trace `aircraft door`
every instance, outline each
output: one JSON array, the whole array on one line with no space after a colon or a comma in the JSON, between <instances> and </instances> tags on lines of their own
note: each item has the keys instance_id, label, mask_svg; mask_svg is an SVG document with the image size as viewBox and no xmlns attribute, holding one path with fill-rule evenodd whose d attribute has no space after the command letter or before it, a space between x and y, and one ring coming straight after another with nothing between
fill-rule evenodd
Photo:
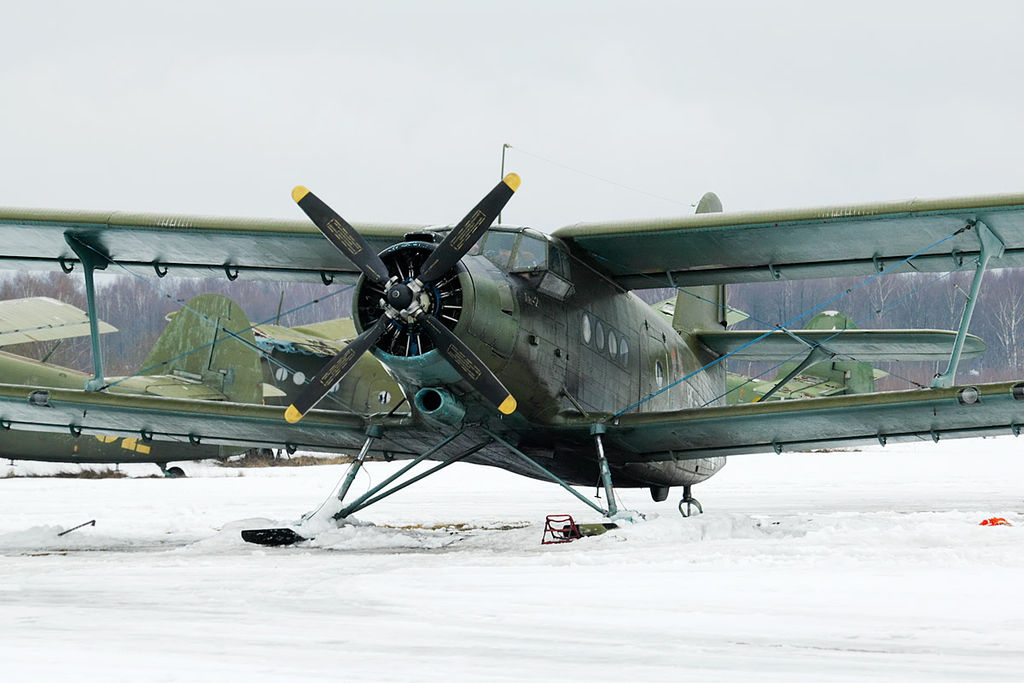
<instances>
[{"instance_id":1,"label":"aircraft door","mask_svg":"<svg viewBox=\"0 0 1024 683\"><path fill-rule=\"evenodd\" d=\"M640 335L642 348L639 354L639 392L636 400L641 401L662 389L673 381L673 366L670 360L667 332L650 325L648 321L644 321ZM638 408L638 412L651 412L671 409L671 391L666 391L642 403Z\"/></svg>"},{"instance_id":2,"label":"aircraft door","mask_svg":"<svg viewBox=\"0 0 1024 683\"><path fill-rule=\"evenodd\" d=\"M567 316L565 307L547 297L527 289L521 289L520 294L521 325L528 326L526 331L528 352L531 367L539 368L541 382L545 385L543 394L549 397L558 395L566 385L567 369L570 354L567 342Z\"/></svg>"}]
</instances>

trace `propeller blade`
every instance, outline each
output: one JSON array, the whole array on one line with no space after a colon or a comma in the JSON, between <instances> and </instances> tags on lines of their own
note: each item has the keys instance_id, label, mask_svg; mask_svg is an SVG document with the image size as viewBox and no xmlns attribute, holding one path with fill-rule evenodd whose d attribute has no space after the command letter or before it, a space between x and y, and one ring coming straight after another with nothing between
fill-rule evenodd
<instances>
[{"instance_id":1,"label":"propeller blade","mask_svg":"<svg viewBox=\"0 0 1024 683\"><path fill-rule=\"evenodd\" d=\"M517 174L510 173L487 195L478 204L446 237L427 258L417 278L423 283L429 283L438 279L446 273L465 255L488 229L519 186L521 181Z\"/></svg>"},{"instance_id":2,"label":"propeller blade","mask_svg":"<svg viewBox=\"0 0 1024 683\"><path fill-rule=\"evenodd\" d=\"M326 204L302 185L295 187L292 192L293 199L331 243L358 267L368 279L377 284L385 284L389 278L386 266L377 254L357 231Z\"/></svg>"},{"instance_id":3,"label":"propeller blade","mask_svg":"<svg viewBox=\"0 0 1024 683\"><path fill-rule=\"evenodd\" d=\"M439 351L448 361L475 389L496 406L501 413L508 415L516 410L517 402L500 381L457 336L432 315L421 315L417 321L423 325Z\"/></svg>"},{"instance_id":4,"label":"propeller blade","mask_svg":"<svg viewBox=\"0 0 1024 683\"><path fill-rule=\"evenodd\" d=\"M309 383L286 410L285 417L289 423L295 423L327 394L334 385L344 377L362 355L366 351L377 342L392 320L387 316L381 316L374 325L355 338L346 348L335 356Z\"/></svg>"}]
</instances>

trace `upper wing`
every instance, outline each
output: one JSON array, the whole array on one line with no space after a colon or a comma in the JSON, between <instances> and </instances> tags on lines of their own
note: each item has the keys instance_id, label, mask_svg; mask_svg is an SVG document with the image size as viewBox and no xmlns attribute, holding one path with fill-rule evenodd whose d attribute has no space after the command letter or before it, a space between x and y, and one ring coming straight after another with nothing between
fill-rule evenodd
<instances>
[{"instance_id":1,"label":"upper wing","mask_svg":"<svg viewBox=\"0 0 1024 683\"><path fill-rule=\"evenodd\" d=\"M981 221L1004 242L1005 252L991 263L992 268L1024 266L1024 194L937 200L917 200L861 205L743 213L707 213L669 219L572 225L552 233L575 247L626 288L635 289L871 274L897 266L901 261L924 250L910 262L910 268L925 271L948 272L981 252L976 229L962 229Z\"/></svg>"},{"instance_id":2,"label":"upper wing","mask_svg":"<svg viewBox=\"0 0 1024 683\"><path fill-rule=\"evenodd\" d=\"M219 277L244 271L247 276L279 280L316 280L359 275L359 270L337 250L329 247L320 232L307 220L296 221L186 216L0 208L0 242L3 246L0 267L51 270L72 265L79 260L65 236L71 236L105 258L132 270L163 273L167 270L184 277ZM355 224L357 229L378 252L403 239L404 235L424 226Z\"/></svg>"},{"instance_id":3,"label":"upper wing","mask_svg":"<svg viewBox=\"0 0 1024 683\"><path fill-rule=\"evenodd\" d=\"M0 346L24 343L86 336L90 334L89 318L85 312L72 305L47 297L33 297L29 298L0 301ZM98 322L100 334L118 331L111 325L102 321Z\"/></svg>"},{"instance_id":4,"label":"upper wing","mask_svg":"<svg viewBox=\"0 0 1024 683\"><path fill-rule=\"evenodd\" d=\"M1024 422L1024 384L1000 383L979 386L849 395L757 403L656 413L629 414L606 426L606 440L612 449L624 454L622 458L631 462L677 460L760 452L775 452L906 441L920 441L1019 433ZM593 426L592 418L562 428L583 435Z\"/></svg>"}]
</instances>

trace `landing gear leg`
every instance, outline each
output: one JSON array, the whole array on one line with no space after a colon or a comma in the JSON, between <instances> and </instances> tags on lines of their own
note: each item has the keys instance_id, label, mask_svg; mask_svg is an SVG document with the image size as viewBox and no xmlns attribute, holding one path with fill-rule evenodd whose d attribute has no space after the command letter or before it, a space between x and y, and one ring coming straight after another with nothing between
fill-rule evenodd
<instances>
[{"instance_id":1,"label":"landing gear leg","mask_svg":"<svg viewBox=\"0 0 1024 683\"><path fill-rule=\"evenodd\" d=\"M702 514L703 510L701 505L691 494L692 485L684 485L683 490L683 498L680 500L678 508L680 513L683 517L691 517L695 508L697 514Z\"/></svg>"},{"instance_id":2,"label":"landing gear leg","mask_svg":"<svg viewBox=\"0 0 1024 683\"><path fill-rule=\"evenodd\" d=\"M599 469L603 485L608 506L607 516L610 518L616 517L618 510L615 500L613 487L610 470L607 461L604 450L602 438L603 429L597 429L595 426L592 430L595 439L599 463Z\"/></svg>"},{"instance_id":3,"label":"landing gear leg","mask_svg":"<svg viewBox=\"0 0 1024 683\"><path fill-rule=\"evenodd\" d=\"M466 459L489 445L490 439L479 442L456 455L445 459L430 469L399 484L390 485L410 470L464 434L464 429L449 436L411 461L401 469L339 511L332 514L325 509L323 515L335 523L364 508L456 462ZM248 529L241 532L242 539L247 542L271 546L290 545L304 541L311 540L311 536L298 533L307 522L315 517L320 522L325 521L319 511L305 515L300 523L294 527ZM367 454L373 439L382 437L382 433L378 427L371 427L367 432L367 438L359 456L353 463L339 491L332 495L340 508L356 474Z\"/></svg>"}]
</instances>

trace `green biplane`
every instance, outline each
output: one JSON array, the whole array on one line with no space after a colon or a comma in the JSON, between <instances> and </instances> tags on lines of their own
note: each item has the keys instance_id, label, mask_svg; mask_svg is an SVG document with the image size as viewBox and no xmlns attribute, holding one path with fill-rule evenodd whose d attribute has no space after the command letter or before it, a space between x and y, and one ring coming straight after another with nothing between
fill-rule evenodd
<instances>
[{"instance_id":1,"label":"green biplane","mask_svg":"<svg viewBox=\"0 0 1024 683\"><path fill-rule=\"evenodd\" d=\"M289 405L307 376L312 376L355 335L351 319L340 319L291 328L273 324L251 325L241 308L225 296L204 293L189 300L174 315L135 375L106 378L105 391L118 394L159 396L200 400ZM211 458L223 459L250 450L225 446L155 441L145 444L136 436L97 435L80 439L70 434L0 430L0 457L15 460L86 463L152 462L168 476L183 476L181 467L166 467L170 462ZM47 341L60 341L91 334L87 313L71 305L46 297L0 301L0 346ZM372 356L364 355L358 369L332 389L332 397L342 405L364 409L392 409L400 402L401 390ZM8 383L56 388L82 389L91 377L84 372L0 350L0 376ZM99 320L99 333L117 332L115 327Z\"/></svg>"},{"instance_id":2,"label":"green biplane","mask_svg":"<svg viewBox=\"0 0 1024 683\"><path fill-rule=\"evenodd\" d=\"M13 209L0 209L0 266L82 271L92 315L94 307L93 273L103 268L150 277L187 276L319 281L328 286L354 282L355 337L296 394L285 412L273 406L105 392L101 358L94 353L94 376L81 391L20 384L0 385L0 428L126 437L152 442L358 452L330 518L340 520L406 485L393 477L353 501L345 501L354 474L369 454L439 462L428 473L464 460L560 483L587 505L610 518L620 515L612 487L648 487L655 500L665 500L671 487L682 487L681 513L700 510L690 488L719 471L728 455L1014 433L1024 419L1024 384L954 385L959 358L985 348L967 329L985 270L1024 265L1024 194L794 210L726 214L714 194L704 195L696 215L670 219L573 225L545 234L526 227L490 226L520 182L512 173L454 226L350 224L304 187L294 189L293 198L313 222ZM802 330L796 318L764 332L725 329L725 284L851 275L868 279L899 270L942 271L973 264L976 275L959 330ZM833 358L863 362L948 359L948 369L927 389L726 405L726 358L812 362ZM372 412L312 407L354 368L364 351L371 351L401 386L407 409ZM680 291L671 321L630 291L663 286ZM606 507L598 506L569 487L602 482ZM303 536L290 529L255 539L283 543Z\"/></svg>"}]
</instances>

